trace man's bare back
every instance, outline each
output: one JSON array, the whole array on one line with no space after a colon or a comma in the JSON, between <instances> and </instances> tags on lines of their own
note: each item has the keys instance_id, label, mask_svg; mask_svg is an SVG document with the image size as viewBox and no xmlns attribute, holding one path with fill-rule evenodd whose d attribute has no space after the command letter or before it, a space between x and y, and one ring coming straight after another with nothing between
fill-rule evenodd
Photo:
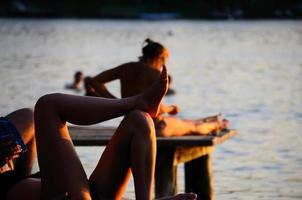
<instances>
[{"instance_id":1,"label":"man's bare back","mask_svg":"<svg viewBox=\"0 0 302 200\"><path fill-rule=\"evenodd\" d=\"M86 88L88 95L90 94L93 96L117 98L109 92L106 87L105 83L115 80L120 80L121 94L122 98L133 96L138 94L144 91L148 88L159 78L161 71L151 68L147 64L140 62L130 62L121 65L117 67L107 70L99 74L93 78L86 80Z\"/></svg>"},{"instance_id":2,"label":"man's bare back","mask_svg":"<svg viewBox=\"0 0 302 200\"><path fill-rule=\"evenodd\" d=\"M139 94L140 93L144 91L148 88L159 78L161 72L162 71L151 68L147 65L141 62L131 62L120 66L123 70L120 75L121 89L121 94L123 98L128 97Z\"/></svg>"}]
</instances>

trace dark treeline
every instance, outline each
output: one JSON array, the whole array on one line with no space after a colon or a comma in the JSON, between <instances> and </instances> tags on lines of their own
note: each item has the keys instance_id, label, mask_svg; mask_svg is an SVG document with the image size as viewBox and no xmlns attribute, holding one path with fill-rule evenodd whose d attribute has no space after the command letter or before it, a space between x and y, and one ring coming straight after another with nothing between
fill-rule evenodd
<instances>
[{"instance_id":1,"label":"dark treeline","mask_svg":"<svg viewBox=\"0 0 302 200\"><path fill-rule=\"evenodd\" d=\"M90 18L143 18L158 17L167 18L212 19L227 19L231 18L238 19L277 18L302 18L302 0L173 0L175 1L167 0L42 0L0 0L0 16L5 17L67 17Z\"/></svg>"}]
</instances>

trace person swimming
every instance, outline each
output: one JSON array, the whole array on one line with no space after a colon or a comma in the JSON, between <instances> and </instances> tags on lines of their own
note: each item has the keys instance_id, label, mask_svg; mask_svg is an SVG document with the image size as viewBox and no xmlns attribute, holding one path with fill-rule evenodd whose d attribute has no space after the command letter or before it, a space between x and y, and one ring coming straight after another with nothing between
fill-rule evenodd
<instances>
[{"instance_id":1,"label":"person swimming","mask_svg":"<svg viewBox=\"0 0 302 200\"><path fill-rule=\"evenodd\" d=\"M67 89L75 90L76 92L80 92L82 90L80 86L80 85L83 81L84 79L84 75L82 71L76 71L74 75L74 78L73 83L70 84L66 84L65 87Z\"/></svg>"}]
</instances>

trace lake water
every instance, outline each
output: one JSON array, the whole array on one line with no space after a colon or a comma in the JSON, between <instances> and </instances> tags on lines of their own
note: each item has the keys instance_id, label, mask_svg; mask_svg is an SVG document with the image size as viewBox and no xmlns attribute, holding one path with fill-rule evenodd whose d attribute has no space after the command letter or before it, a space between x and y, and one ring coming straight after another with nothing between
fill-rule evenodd
<instances>
[{"instance_id":1,"label":"lake water","mask_svg":"<svg viewBox=\"0 0 302 200\"><path fill-rule=\"evenodd\" d=\"M64 85L72 80L73 74L76 70L83 70L85 74L92 75L125 62L136 60L140 54L143 40L148 37L160 42L169 48L171 57L168 62L168 69L174 78L173 87L178 92L175 96L166 98L165 102L179 105L181 109L179 117L188 118L197 118L221 112L231 121L232 125L238 132L237 136L218 146L213 154L214 185L216 199L228 200L233 199L259 200L278 199L283 200L302 199L302 131L302 21L217 21L213 22L203 21L122 21L100 20L44 20L0 19L0 114L4 115L15 109L23 107L33 107L38 97L46 93L55 92L73 93L64 89ZM77 148L88 174L90 174L100 155L94 152L102 152L101 147ZM125 196L134 199L132 180ZM118 82L108 85L117 95L119 90ZM179 169L180 191L183 191L183 172ZM117 125L120 118L103 123L107 125Z\"/></svg>"}]
</instances>

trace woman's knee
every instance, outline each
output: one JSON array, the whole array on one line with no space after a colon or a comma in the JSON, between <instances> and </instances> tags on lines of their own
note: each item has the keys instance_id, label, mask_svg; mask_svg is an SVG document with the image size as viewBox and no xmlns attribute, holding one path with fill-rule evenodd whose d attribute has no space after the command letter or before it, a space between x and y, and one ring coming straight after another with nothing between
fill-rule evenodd
<instances>
[{"instance_id":1,"label":"woman's knee","mask_svg":"<svg viewBox=\"0 0 302 200\"><path fill-rule=\"evenodd\" d=\"M25 143L27 143L34 138L34 113L32 109L28 108L23 108L13 112L6 116L14 126L15 126L19 133Z\"/></svg>"},{"instance_id":2,"label":"woman's knee","mask_svg":"<svg viewBox=\"0 0 302 200\"><path fill-rule=\"evenodd\" d=\"M42 110L49 109L49 108L53 108L53 106L54 106L57 99L59 99L62 94L58 93L54 93L52 94L48 94L41 97L40 97L36 103L35 108L35 112Z\"/></svg>"},{"instance_id":3,"label":"woman's knee","mask_svg":"<svg viewBox=\"0 0 302 200\"><path fill-rule=\"evenodd\" d=\"M129 127L130 125L132 130L133 128L133 132L142 135L140 136L145 136L149 138L154 138L155 136L155 130L153 121L149 114L145 112L137 110L131 112L125 117L128 119Z\"/></svg>"},{"instance_id":4,"label":"woman's knee","mask_svg":"<svg viewBox=\"0 0 302 200\"><path fill-rule=\"evenodd\" d=\"M17 110L7 115L6 118L8 118L12 123L17 124L21 124L19 123L25 124L29 124L30 126L33 122L34 117L34 113L32 109L30 108L23 108L18 110Z\"/></svg>"},{"instance_id":5,"label":"woman's knee","mask_svg":"<svg viewBox=\"0 0 302 200\"><path fill-rule=\"evenodd\" d=\"M23 108L16 111L16 112L20 114L22 117L31 121L33 120L33 116L34 114L33 109L29 108Z\"/></svg>"}]
</instances>

